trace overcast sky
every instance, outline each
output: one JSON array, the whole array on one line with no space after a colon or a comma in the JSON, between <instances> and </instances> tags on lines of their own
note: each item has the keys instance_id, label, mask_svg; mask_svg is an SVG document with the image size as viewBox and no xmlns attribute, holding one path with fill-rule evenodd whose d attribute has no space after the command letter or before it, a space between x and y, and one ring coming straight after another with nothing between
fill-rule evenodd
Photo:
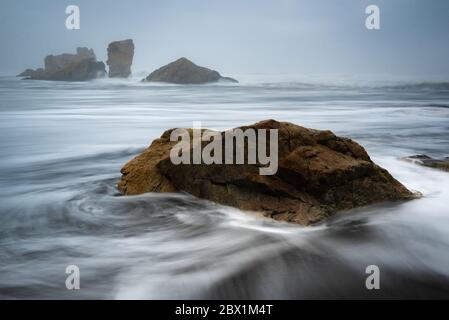
<instances>
[{"instance_id":1,"label":"overcast sky","mask_svg":"<svg viewBox=\"0 0 449 320\"><path fill-rule=\"evenodd\" d=\"M129 0L125 1L101 0L0 0L0 71L16 73L26 68L42 66L45 55L73 52L77 46L85 46L94 48L99 60L106 61L106 48L110 41L132 38L136 44L134 71L150 71L179 57L185 56L199 64L214 68L224 74L263 73L281 74L326 73L368 74L373 73L404 74L449 74L449 0L239 0ZM81 13L81 30L67 30L65 26L65 7L71 4L79 5ZM365 7L371 4L380 6L381 30L375 31L365 29Z\"/></svg>"}]
</instances>

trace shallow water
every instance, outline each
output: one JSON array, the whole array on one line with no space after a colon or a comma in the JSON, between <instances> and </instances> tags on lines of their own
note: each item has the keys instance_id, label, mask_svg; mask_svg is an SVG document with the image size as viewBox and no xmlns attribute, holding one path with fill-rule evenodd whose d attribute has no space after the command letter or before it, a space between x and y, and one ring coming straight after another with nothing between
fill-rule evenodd
<instances>
[{"instance_id":1,"label":"shallow water","mask_svg":"<svg viewBox=\"0 0 449 320\"><path fill-rule=\"evenodd\" d=\"M378 81L347 78L321 79L248 77L239 84L221 84L197 86L155 85L139 83L136 79L122 81L100 80L89 83L61 83L19 80L13 77L0 77L0 259L0 298L125 298L149 299L206 298L406 298L449 297L449 174L400 161L401 156L423 153L436 157L449 156L449 82L427 82L411 80ZM203 127L222 129L248 124L268 118L293 122L311 128L333 130L336 134L350 137L364 145L374 160L388 170L409 188L423 193L424 198L404 203L385 203L340 214L317 226L305 227L261 219L253 215L181 194L150 194L128 197L120 196L115 186L120 176L120 168L169 127L192 127L192 121L202 121ZM66 265L78 265L81 272L81 290L71 292L65 288ZM367 290L365 267L378 264L381 274L381 290Z\"/></svg>"}]
</instances>

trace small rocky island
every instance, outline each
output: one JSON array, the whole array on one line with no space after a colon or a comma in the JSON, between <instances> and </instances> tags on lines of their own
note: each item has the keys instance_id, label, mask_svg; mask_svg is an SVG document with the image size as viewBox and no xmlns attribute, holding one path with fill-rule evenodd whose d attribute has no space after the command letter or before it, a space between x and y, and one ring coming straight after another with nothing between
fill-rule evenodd
<instances>
[{"instance_id":1,"label":"small rocky island","mask_svg":"<svg viewBox=\"0 0 449 320\"><path fill-rule=\"evenodd\" d=\"M237 80L227 77L222 77L219 72L203 67L197 65L186 58L183 57L156 70L143 80L145 82L162 82L178 84L202 84L223 81L236 83Z\"/></svg>"},{"instance_id":2,"label":"small rocky island","mask_svg":"<svg viewBox=\"0 0 449 320\"><path fill-rule=\"evenodd\" d=\"M131 74L131 66L133 61L134 51L134 44L132 39L128 39L121 41L117 41L110 43L107 49L108 54L108 58L107 63L109 67L109 78L128 78Z\"/></svg>"},{"instance_id":3,"label":"small rocky island","mask_svg":"<svg viewBox=\"0 0 449 320\"><path fill-rule=\"evenodd\" d=\"M66 81L87 81L103 77L107 74L105 65L102 61L97 61L94 51L85 47L76 48L76 54L70 54L66 53L59 55L50 55L46 57L44 63L46 67L35 69L27 69L16 76L26 79L39 80ZM145 82L161 82L179 84L201 84L217 82L221 81L237 83L238 81L232 78L221 76L219 72L203 67L197 65L185 58L181 58L156 70L143 80ZM109 78L128 78L131 74L131 68L133 61L135 47L132 39L111 42L108 46L107 50L108 58L107 63L109 70L108 74Z\"/></svg>"},{"instance_id":4,"label":"small rocky island","mask_svg":"<svg viewBox=\"0 0 449 320\"><path fill-rule=\"evenodd\" d=\"M173 164L170 159L170 151L177 142L170 141L170 134L174 129L164 132L160 138L153 141L150 147L123 167L121 171L122 177L118 184L119 190L126 195L134 195L149 192L187 192L197 197L249 211L257 211L274 219L308 225L318 222L340 211L385 201L413 199L417 197L382 168L373 162L363 147L350 139L337 136L330 131L308 129L291 123L266 120L240 129L278 129L279 142L278 169L276 175L259 175L259 164L194 164Z\"/></svg>"},{"instance_id":5,"label":"small rocky island","mask_svg":"<svg viewBox=\"0 0 449 320\"><path fill-rule=\"evenodd\" d=\"M45 67L34 70L29 68L17 76L21 77L26 77L27 79L38 80L69 81L86 81L105 76L106 72L104 63L97 61L94 51L85 47L80 47L76 49L76 54L70 54L66 53L59 55L50 55L45 58L44 63Z\"/></svg>"},{"instance_id":6,"label":"small rocky island","mask_svg":"<svg viewBox=\"0 0 449 320\"><path fill-rule=\"evenodd\" d=\"M16 76L34 80L69 81L87 81L99 78L105 77L107 73L105 64L97 59L93 50L85 47L78 47L75 54L70 54L66 53L58 55L50 55L45 58L44 63L44 68L32 69L28 69ZM129 39L121 41L117 41L110 43L107 50L108 52L109 77L114 78L128 78L131 74L131 66L133 61L134 51L134 45L133 40Z\"/></svg>"}]
</instances>

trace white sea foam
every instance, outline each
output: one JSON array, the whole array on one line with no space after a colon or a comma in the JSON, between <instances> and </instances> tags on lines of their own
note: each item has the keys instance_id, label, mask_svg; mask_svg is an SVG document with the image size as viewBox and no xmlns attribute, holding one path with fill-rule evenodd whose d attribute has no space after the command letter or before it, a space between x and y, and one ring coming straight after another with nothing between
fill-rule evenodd
<instances>
[{"instance_id":1,"label":"white sea foam","mask_svg":"<svg viewBox=\"0 0 449 320\"><path fill-rule=\"evenodd\" d=\"M57 83L42 81L23 81L12 77L0 78L0 234L0 298L34 297L39 298L73 298L65 288L65 267L70 264L79 265L81 274L80 298L253 298L364 297L365 266L375 264L381 267L383 293L398 297L442 296L449 281L449 235L449 174L398 160L402 156L424 153L437 157L446 156L449 149L449 93L444 82L430 85L417 82L404 86L402 82L376 84L292 77L277 81L269 77L238 77L240 85L184 86L140 83L140 76L134 79L120 80L103 79L88 83ZM122 166L168 128L191 126L192 121L202 121L204 127L220 130L252 123L268 118L289 121L312 128L333 130L336 134L350 137L364 145L374 160L407 186L422 193L424 197L410 202L381 204L338 214L327 222L308 228L264 219L253 214L213 204L182 194L149 194L120 198L115 187Z\"/></svg>"}]
</instances>

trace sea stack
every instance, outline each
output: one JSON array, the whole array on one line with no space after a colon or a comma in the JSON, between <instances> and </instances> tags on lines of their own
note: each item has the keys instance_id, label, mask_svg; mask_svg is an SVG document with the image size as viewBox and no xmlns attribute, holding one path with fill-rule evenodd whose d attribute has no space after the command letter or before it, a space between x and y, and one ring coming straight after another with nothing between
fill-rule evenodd
<instances>
[{"instance_id":1,"label":"sea stack","mask_svg":"<svg viewBox=\"0 0 449 320\"><path fill-rule=\"evenodd\" d=\"M76 49L76 54L68 54L54 55L50 55L46 57L44 62L45 66L45 72L48 74L54 74L72 64L75 64L85 60L89 60L96 61L96 57L93 49L89 49L85 47L80 47Z\"/></svg>"},{"instance_id":2,"label":"sea stack","mask_svg":"<svg viewBox=\"0 0 449 320\"><path fill-rule=\"evenodd\" d=\"M86 81L102 77L106 75L105 64L97 61L94 51L85 47L80 47L76 49L76 54L70 54L66 53L58 55L48 55L44 61L45 68L32 69L28 69L23 72L19 76L34 80L70 81Z\"/></svg>"},{"instance_id":3,"label":"sea stack","mask_svg":"<svg viewBox=\"0 0 449 320\"><path fill-rule=\"evenodd\" d=\"M186 58L183 57L158 69L152 72L148 77L143 80L146 82L162 82L178 84L202 84L220 81L237 82L237 80L227 77L222 77L217 71L202 67L195 64Z\"/></svg>"},{"instance_id":4,"label":"sea stack","mask_svg":"<svg viewBox=\"0 0 449 320\"><path fill-rule=\"evenodd\" d=\"M108 58L107 63L109 67L109 78L128 78L131 74L131 68L133 60L134 52L134 44L132 39L128 39L121 41L117 41L110 43L107 50L108 54Z\"/></svg>"},{"instance_id":5,"label":"sea stack","mask_svg":"<svg viewBox=\"0 0 449 320\"><path fill-rule=\"evenodd\" d=\"M339 137L330 131L322 131L305 128L291 123L266 120L249 126L241 127L242 132L252 128L260 136L260 131L278 129L278 171L273 175L260 175L261 163L249 164L204 164L175 164L171 161L170 152L178 142L169 140L173 129L164 132L160 138L153 141L150 147L123 167L121 171L122 177L118 184L119 190L126 195L134 195L149 192L187 192L197 197L249 211L257 211L272 219L308 225L318 222L340 211L385 201L405 200L417 197L390 175L388 171L375 164L362 146L348 138ZM191 146L196 143L190 128ZM248 143L245 143L245 156L248 150ZM225 155L224 145L221 154ZM206 142L202 141L203 148ZM226 134L221 132L222 137Z\"/></svg>"}]
</instances>

